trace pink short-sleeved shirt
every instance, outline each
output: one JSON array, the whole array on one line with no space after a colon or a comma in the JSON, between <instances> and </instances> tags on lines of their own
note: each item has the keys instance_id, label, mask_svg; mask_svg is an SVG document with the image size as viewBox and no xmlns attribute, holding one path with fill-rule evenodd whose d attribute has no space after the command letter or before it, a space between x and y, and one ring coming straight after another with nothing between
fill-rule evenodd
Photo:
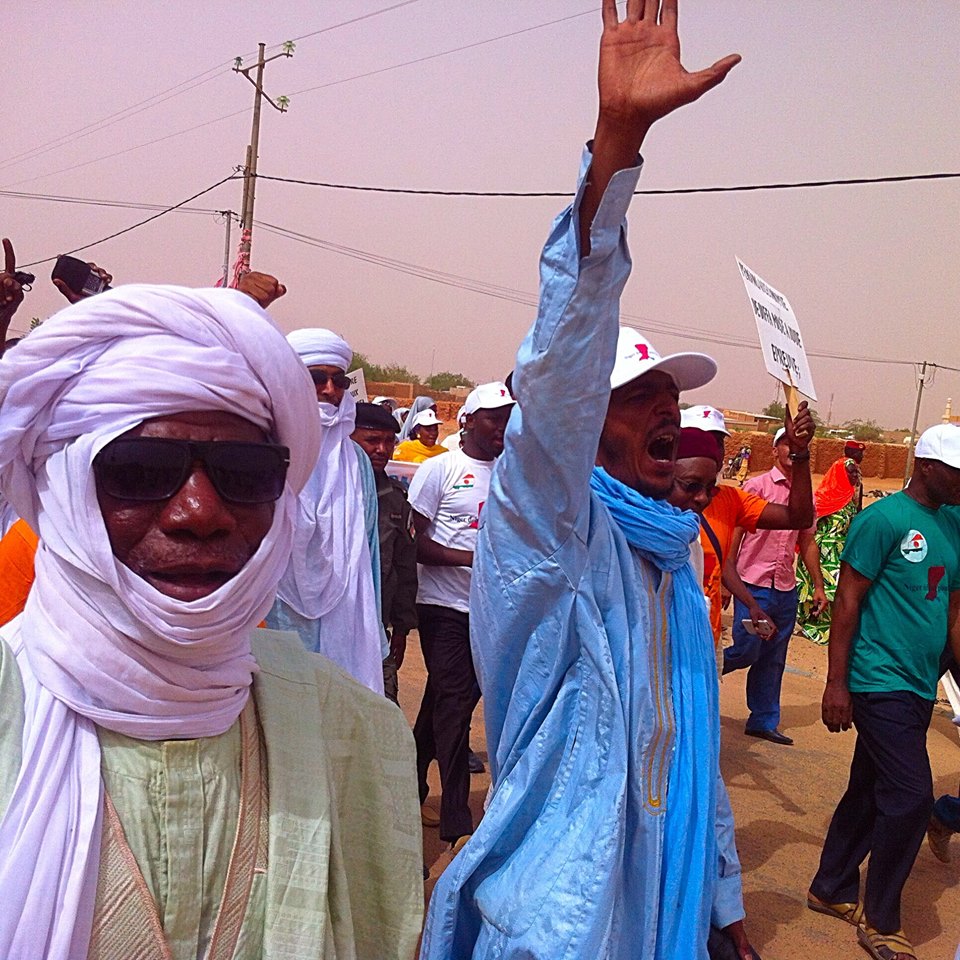
<instances>
[{"instance_id":1,"label":"pink short-sleeved shirt","mask_svg":"<svg viewBox=\"0 0 960 960\"><path fill-rule=\"evenodd\" d=\"M784 591L792 590L796 585L796 546L801 530L764 530L744 534L737 560L737 570L742 580L747 583ZM775 465L771 470L750 479L744 484L744 489L772 503L787 504L789 497L790 481Z\"/></svg>"}]
</instances>

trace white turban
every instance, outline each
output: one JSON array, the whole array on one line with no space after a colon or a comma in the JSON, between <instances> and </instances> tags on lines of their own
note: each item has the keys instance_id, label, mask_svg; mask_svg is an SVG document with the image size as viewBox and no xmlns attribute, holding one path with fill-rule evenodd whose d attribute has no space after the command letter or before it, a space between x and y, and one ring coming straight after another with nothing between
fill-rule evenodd
<instances>
[{"instance_id":1,"label":"white turban","mask_svg":"<svg viewBox=\"0 0 960 960\"><path fill-rule=\"evenodd\" d=\"M71 305L41 326L0 362L0 490L40 536L35 581L23 615L2 631L17 659L23 679L25 727L21 767L9 806L0 824L0 885L6 901L0 915L0 957L32 956L43 943L48 958L81 958L87 955L99 856L101 795L100 753L95 724L141 739L192 738L221 734L231 726L247 701L255 667L249 636L269 608L292 544L296 498L316 461L320 439L311 379L266 314L248 297L234 290L192 290L174 287L126 286ZM252 558L235 577L207 597L189 603L165 596L114 558L97 500L92 463L100 448L144 420L191 411L227 411L253 423L292 452L285 490L275 506L272 525Z\"/></svg>"},{"instance_id":2,"label":"white turban","mask_svg":"<svg viewBox=\"0 0 960 960\"><path fill-rule=\"evenodd\" d=\"M294 331L287 336L287 340L307 367L322 365L334 366L344 371L348 371L353 355L351 348L341 337L329 330L320 328L305 328Z\"/></svg>"},{"instance_id":3,"label":"white turban","mask_svg":"<svg viewBox=\"0 0 960 960\"><path fill-rule=\"evenodd\" d=\"M350 439L355 426L356 400L349 392L344 394L338 407L322 401L315 405L324 433L314 472L301 492L292 552L278 588L278 605L285 604L301 618L319 622L317 633L302 637L309 648L330 658L361 683L383 694L382 651L383 631L365 524L366 512L358 457L367 457ZM306 366L322 364L347 369L353 354L343 339L326 329L308 328L295 331L286 338ZM269 626L283 626L285 621L269 619Z\"/></svg>"}]
</instances>

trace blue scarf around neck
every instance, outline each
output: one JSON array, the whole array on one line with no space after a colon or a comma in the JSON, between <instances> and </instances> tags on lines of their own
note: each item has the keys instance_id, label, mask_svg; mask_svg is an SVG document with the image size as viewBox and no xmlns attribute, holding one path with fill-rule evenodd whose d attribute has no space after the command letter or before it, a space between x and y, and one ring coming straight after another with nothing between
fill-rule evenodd
<instances>
[{"instance_id":1,"label":"blue scarf around neck","mask_svg":"<svg viewBox=\"0 0 960 960\"><path fill-rule=\"evenodd\" d=\"M601 467L594 467L589 485L604 504L630 544L662 571L675 572L688 562L690 555L690 544L700 535L697 515L690 511L681 511L664 500L654 500L639 493L613 477Z\"/></svg>"}]
</instances>

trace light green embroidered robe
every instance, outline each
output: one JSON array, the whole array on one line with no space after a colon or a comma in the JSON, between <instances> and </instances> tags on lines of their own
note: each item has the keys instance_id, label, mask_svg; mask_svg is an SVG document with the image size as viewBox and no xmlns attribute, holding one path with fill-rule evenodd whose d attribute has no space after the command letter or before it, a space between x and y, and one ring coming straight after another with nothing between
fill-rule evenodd
<instances>
[{"instance_id":1,"label":"light green embroidered robe","mask_svg":"<svg viewBox=\"0 0 960 960\"><path fill-rule=\"evenodd\" d=\"M422 848L412 736L397 706L358 684L324 658L306 652L295 635L262 630L254 633L253 650L262 671L254 679L254 695L266 746L269 787L269 851L266 877L256 877L234 960L321 958L325 960L411 960L419 933L423 911ZM167 901L171 892L181 904L191 903L202 932L211 928L223 883L197 863L187 872L172 847L184 825L191 817L208 845L207 856L222 861L235 830L238 777L229 776L230 757L239 753L235 730L192 748L181 743L168 753L166 772L160 774L156 765L165 763L162 744L143 744L142 755L122 757L122 751L139 750L134 741L108 733L101 738L106 774L122 822L143 821L136 835L127 836L148 885L172 918L185 916ZM19 770L23 721L23 692L17 664L5 644L0 643L0 816L6 808ZM166 799L156 795L157 783L167 783L176 770L209 786L209 795L167 825L157 815ZM159 897L157 886L166 870L177 871L176 884L170 883ZM139 796L134 782L152 765L155 774ZM190 940L181 930L175 938L181 947Z\"/></svg>"}]
</instances>

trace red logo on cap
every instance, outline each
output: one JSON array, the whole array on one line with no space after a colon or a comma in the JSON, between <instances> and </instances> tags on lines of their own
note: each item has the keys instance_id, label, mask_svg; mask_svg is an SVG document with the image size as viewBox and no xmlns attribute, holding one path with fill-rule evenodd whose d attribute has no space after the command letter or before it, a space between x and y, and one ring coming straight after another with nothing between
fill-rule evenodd
<instances>
[{"instance_id":1,"label":"red logo on cap","mask_svg":"<svg viewBox=\"0 0 960 960\"><path fill-rule=\"evenodd\" d=\"M704 410L703 413L703 418L709 418L710 414L710 410Z\"/></svg>"},{"instance_id":2,"label":"red logo on cap","mask_svg":"<svg viewBox=\"0 0 960 960\"><path fill-rule=\"evenodd\" d=\"M500 390L501 397L507 396L506 395L506 391L503 389Z\"/></svg>"},{"instance_id":3,"label":"red logo on cap","mask_svg":"<svg viewBox=\"0 0 960 960\"><path fill-rule=\"evenodd\" d=\"M639 359L642 361L646 361L650 359L647 344L636 344L635 347L639 354Z\"/></svg>"}]
</instances>

